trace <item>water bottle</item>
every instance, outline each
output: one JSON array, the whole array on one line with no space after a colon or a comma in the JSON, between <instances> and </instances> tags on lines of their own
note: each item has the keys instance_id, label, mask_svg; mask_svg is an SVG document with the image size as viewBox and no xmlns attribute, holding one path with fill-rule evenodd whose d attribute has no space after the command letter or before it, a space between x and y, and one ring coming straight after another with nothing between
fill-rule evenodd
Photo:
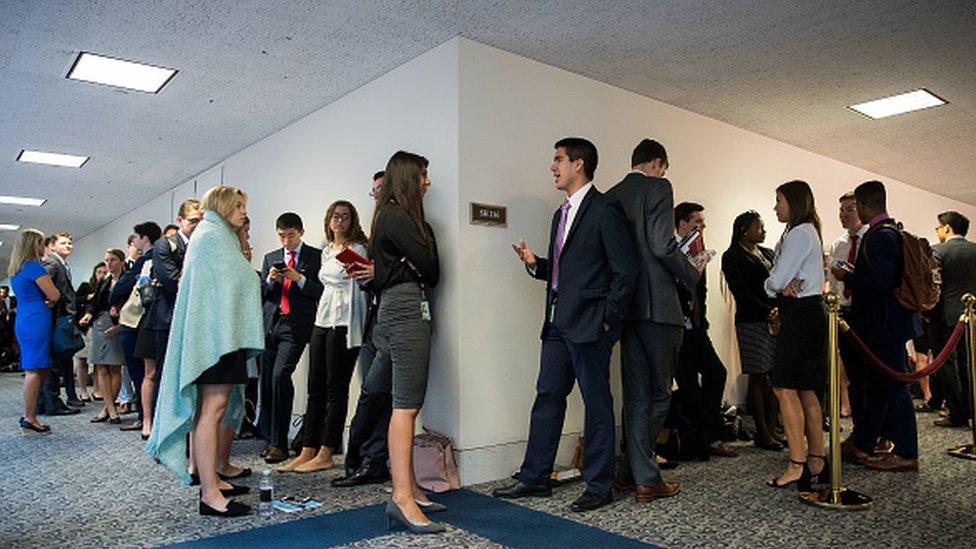
<instances>
[{"instance_id":1,"label":"water bottle","mask_svg":"<svg viewBox=\"0 0 976 549\"><path fill-rule=\"evenodd\" d=\"M259 506L259 515L262 517L269 517L273 515L273 482L271 476L271 472L269 469L265 469L262 474L259 486L260 493Z\"/></svg>"}]
</instances>

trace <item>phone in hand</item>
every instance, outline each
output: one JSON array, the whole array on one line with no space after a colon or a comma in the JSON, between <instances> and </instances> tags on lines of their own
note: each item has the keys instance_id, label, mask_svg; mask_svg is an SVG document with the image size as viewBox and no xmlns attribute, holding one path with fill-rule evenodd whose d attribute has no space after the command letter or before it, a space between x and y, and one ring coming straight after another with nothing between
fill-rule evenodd
<instances>
[{"instance_id":1,"label":"phone in hand","mask_svg":"<svg viewBox=\"0 0 976 549\"><path fill-rule=\"evenodd\" d=\"M835 264L836 268L849 272L853 272L853 266L847 262L842 260L838 260Z\"/></svg>"},{"instance_id":2,"label":"phone in hand","mask_svg":"<svg viewBox=\"0 0 976 549\"><path fill-rule=\"evenodd\" d=\"M283 271L285 270L287 266L285 262L284 261L280 261L272 264L272 268L273 268L279 271Z\"/></svg>"}]
</instances>

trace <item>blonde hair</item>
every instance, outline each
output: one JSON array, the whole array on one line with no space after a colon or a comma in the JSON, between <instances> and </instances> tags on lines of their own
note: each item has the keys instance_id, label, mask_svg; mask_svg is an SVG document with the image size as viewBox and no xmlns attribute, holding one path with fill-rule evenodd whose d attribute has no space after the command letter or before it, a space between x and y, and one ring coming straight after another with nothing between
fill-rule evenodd
<instances>
[{"instance_id":1,"label":"blonde hair","mask_svg":"<svg viewBox=\"0 0 976 549\"><path fill-rule=\"evenodd\" d=\"M212 188L206 192L200 203L200 209L213 211L218 214L226 221L232 212L237 208L238 202L243 201L246 205L248 198L247 194L243 191L235 187L221 185Z\"/></svg>"},{"instance_id":2,"label":"blonde hair","mask_svg":"<svg viewBox=\"0 0 976 549\"><path fill-rule=\"evenodd\" d=\"M22 266L26 261L37 260L41 260L41 254L37 251L45 246L45 238L44 234L37 230L28 228L23 230L19 235L14 245L8 269L8 276L14 276L19 272Z\"/></svg>"}]
</instances>

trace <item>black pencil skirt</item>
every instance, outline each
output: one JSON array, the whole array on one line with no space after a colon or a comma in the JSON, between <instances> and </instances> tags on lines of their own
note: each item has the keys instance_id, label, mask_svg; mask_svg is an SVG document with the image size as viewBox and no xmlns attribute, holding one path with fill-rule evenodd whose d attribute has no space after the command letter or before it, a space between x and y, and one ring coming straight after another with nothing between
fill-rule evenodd
<instances>
[{"instance_id":1,"label":"black pencil skirt","mask_svg":"<svg viewBox=\"0 0 976 549\"><path fill-rule=\"evenodd\" d=\"M800 298L780 297L777 301L781 326L776 345L771 381L774 387L821 392L824 387L827 371L827 318L821 295Z\"/></svg>"}]
</instances>

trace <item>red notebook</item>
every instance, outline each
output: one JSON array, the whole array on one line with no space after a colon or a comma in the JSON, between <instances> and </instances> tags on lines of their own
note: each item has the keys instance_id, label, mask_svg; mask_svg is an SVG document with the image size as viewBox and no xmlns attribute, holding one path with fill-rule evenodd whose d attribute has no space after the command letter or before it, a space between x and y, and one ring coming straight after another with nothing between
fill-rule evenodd
<instances>
[{"instance_id":1,"label":"red notebook","mask_svg":"<svg viewBox=\"0 0 976 549\"><path fill-rule=\"evenodd\" d=\"M339 262L345 265L350 265L358 263L365 265L370 265L372 262L355 251L351 248L347 248L337 254L336 258Z\"/></svg>"}]
</instances>

